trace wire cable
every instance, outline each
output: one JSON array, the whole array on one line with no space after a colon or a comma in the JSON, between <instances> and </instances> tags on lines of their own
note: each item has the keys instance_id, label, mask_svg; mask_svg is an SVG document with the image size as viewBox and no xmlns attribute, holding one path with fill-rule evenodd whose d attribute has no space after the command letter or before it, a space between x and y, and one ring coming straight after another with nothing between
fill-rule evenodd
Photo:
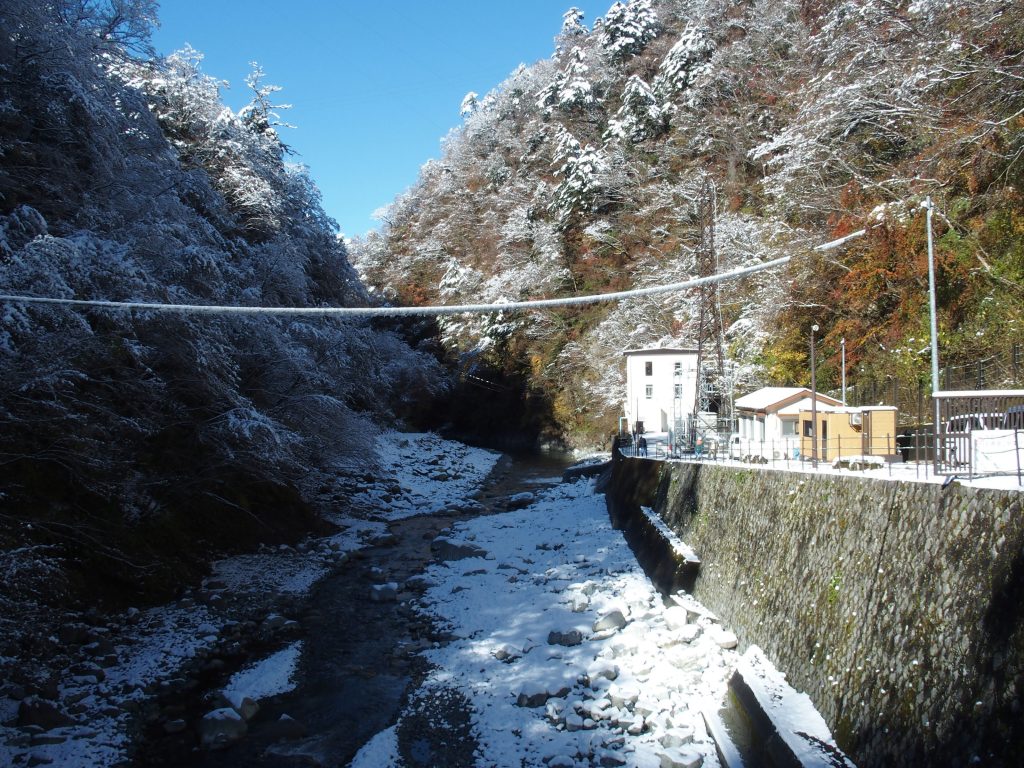
<instances>
[{"instance_id":1,"label":"wire cable","mask_svg":"<svg viewBox=\"0 0 1024 768\"><path fill-rule=\"evenodd\" d=\"M300 316L361 317L434 316L522 311L582 305L669 293L734 279L785 265L793 257L787 256L773 260L732 270L718 274L676 283L602 294L502 303L429 306L369 307L275 307L127 302L0 294L0 302L41 305L57 305L75 307L127 311L146 311L197 314Z\"/></svg>"}]
</instances>

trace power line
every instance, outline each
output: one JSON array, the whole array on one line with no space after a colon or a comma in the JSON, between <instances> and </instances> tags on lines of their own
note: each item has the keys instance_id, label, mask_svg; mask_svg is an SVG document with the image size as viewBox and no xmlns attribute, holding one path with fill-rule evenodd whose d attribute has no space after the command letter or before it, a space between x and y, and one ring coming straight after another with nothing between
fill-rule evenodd
<instances>
[{"instance_id":1,"label":"power line","mask_svg":"<svg viewBox=\"0 0 1024 768\"><path fill-rule=\"evenodd\" d=\"M790 255L774 260L677 283L603 294L503 303L431 306L371 307L274 307L125 302L0 294L0 301L23 304L54 305L124 311L136 310L188 314L227 315L323 316L348 318L361 317L432 316L505 312L583 305L670 293L734 279L784 265L792 259Z\"/></svg>"}]
</instances>

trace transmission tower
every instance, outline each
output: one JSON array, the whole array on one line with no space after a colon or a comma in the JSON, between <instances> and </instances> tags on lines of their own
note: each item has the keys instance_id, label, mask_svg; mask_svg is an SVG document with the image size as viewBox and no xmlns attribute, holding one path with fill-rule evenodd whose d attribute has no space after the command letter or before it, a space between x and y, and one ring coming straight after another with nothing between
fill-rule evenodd
<instances>
[{"instance_id":1,"label":"transmission tower","mask_svg":"<svg viewBox=\"0 0 1024 768\"><path fill-rule=\"evenodd\" d=\"M723 345L724 331L717 282L699 286L698 332L697 337L697 393L692 429L697 430L697 413L702 412L717 411L721 422L725 418L731 419L731 414L725 413L729 406L729 398L721 391L725 381ZM705 176L698 202L698 220L700 228L700 240L696 255L696 269L698 277L706 277L716 274L718 270L718 261L715 245L715 223L717 200L717 190L710 176Z\"/></svg>"}]
</instances>

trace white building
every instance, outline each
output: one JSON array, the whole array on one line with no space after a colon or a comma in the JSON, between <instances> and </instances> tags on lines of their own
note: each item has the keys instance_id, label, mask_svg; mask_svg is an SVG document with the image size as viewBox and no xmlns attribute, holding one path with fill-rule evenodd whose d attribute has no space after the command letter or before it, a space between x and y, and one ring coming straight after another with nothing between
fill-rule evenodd
<instances>
[{"instance_id":1,"label":"white building","mask_svg":"<svg viewBox=\"0 0 1024 768\"><path fill-rule=\"evenodd\" d=\"M735 400L735 408L738 425L738 448L730 447L731 453L737 451L743 455L752 454L775 458L795 455L793 450L799 448L800 442L799 420L801 411L811 411L812 392L809 388L787 387L765 387ZM833 411L842 406L841 401L818 392L816 408L822 412Z\"/></svg>"},{"instance_id":2,"label":"white building","mask_svg":"<svg viewBox=\"0 0 1024 768\"><path fill-rule=\"evenodd\" d=\"M676 418L685 419L694 412L697 395L697 350L686 348L655 348L624 351L626 362L626 397L624 405L624 413L629 431L640 425L648 432L667 432L672 429Z\"/></svg>"}]
</instances>

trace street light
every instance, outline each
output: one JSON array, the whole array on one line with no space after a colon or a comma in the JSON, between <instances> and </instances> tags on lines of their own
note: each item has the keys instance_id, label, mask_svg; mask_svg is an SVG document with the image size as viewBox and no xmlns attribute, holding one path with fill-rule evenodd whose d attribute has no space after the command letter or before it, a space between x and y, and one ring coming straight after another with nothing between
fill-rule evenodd
<instances>
[{"instance_id":1,"label":"street light","mask_svg":"<svg viewBox=\"0 0 1024 768\"><path fill-rule=\"evenodd\" d=\"M820 329L816 323L811 326L810 346L811 354L811 380L812 402L811 406L812 418L811 430L812 446L812 463L815 470L818 465L817 419L817 410L816 406L817 398L816 375L816 364L815 333Z\"/></svg>"},{"instance_id":2,"label":"street light","mask_svg":"<svg viewBox=\"0 0 1024 768\"><path fill-rule=\"evenodd\" d=\"M933 203L929 195L923 205L926 211L927 246L928 262L931 363L932 392L933 402L933 435L934 461L938 463L940 442L939 432L940 416L940 401L937 396L939 392L939 368L936 289L934 255L932 232L932 223Z\"/></svg>"},{"instance_id":3,"label":"street light","mask_svg":"<svg viewBox=\"0 0 1024 768\"><path fill-rule=\"evenodd\" d=\"M843 407L847 406L846 368L846 344L845 337L841 339L841 377L842 399Z\"/></svg>"}]
</instances>

